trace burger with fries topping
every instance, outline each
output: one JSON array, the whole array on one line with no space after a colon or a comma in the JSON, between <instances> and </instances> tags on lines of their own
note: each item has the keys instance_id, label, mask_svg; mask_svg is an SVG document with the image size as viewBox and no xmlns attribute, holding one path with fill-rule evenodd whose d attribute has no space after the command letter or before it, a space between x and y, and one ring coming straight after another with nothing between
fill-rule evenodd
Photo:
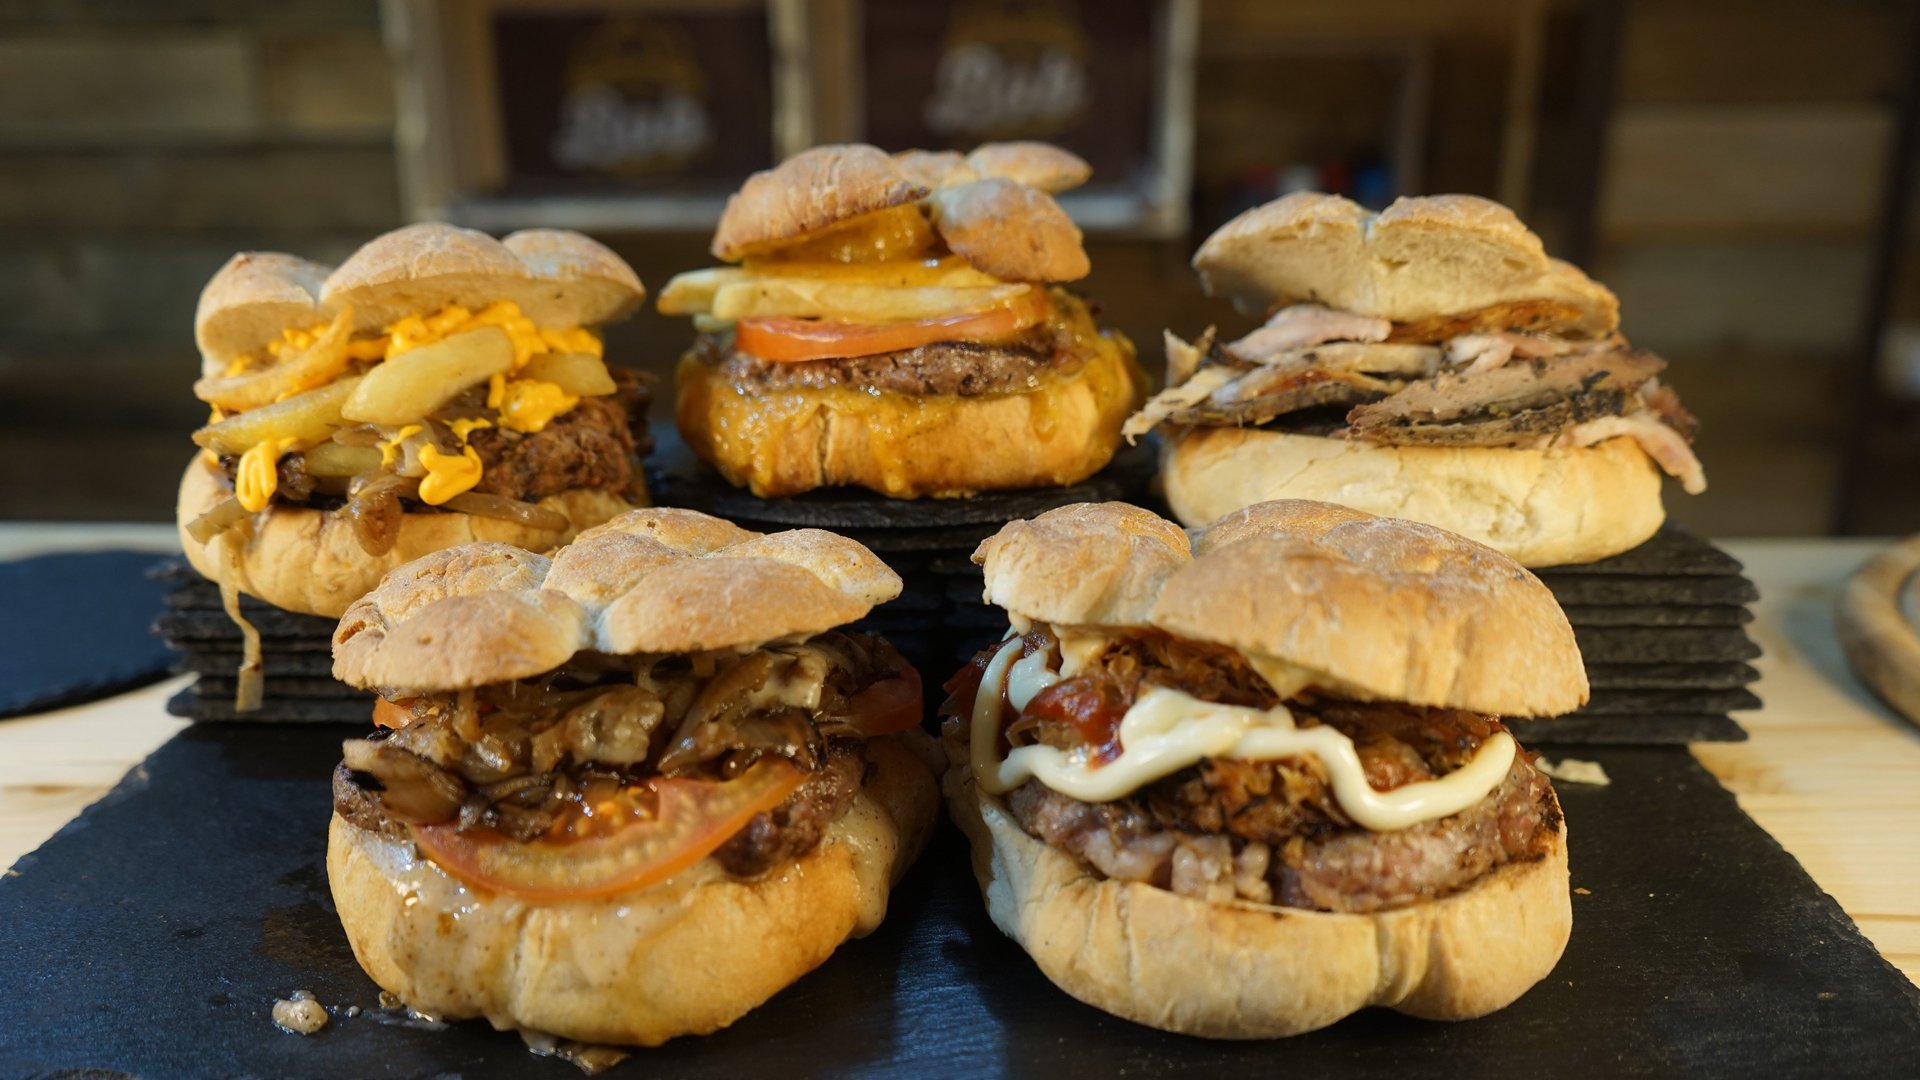
<instances>
[{"instance_id":1,"label":"burger with fries topping","mask_svg":"<svg viewBox=\"0 0 1920 1080\"><path fill-rule=\"evenodd\" d=\"M971 153L909 151L894 156L868 145L819 146L751 178L729 201L710 250L732 266L680 274L658 300L663 314L692 316L700 336L678 371L677 422L691 448L732 482L765 497L793 495L826 486L860 486L897 498L965 496L976 492L1076 483L1105 466L1117 448L1121 423L1143 398L1144 382L1129 341L1097 326L1087 302L1058 286L1090 271L1079 231L1051 195L1084 182L1089 167L1070 153L1042 143L984 145Z\"/></svg>"},{"instance_id":2,"label":"burger with fries topping","mask_svg":"<svg viewBox=\"0 0 1920 1080\"><path fill-rule=\"evenodd\" d=\"M598 327L633 311L646 295L626 262L585 235L529 229L498 240L471 230L428 222L376 237L335 269L282 253L238 253L205 286L196 315L196 337L204 365L194 393L213 408L210 421L193 436L202 449L184 475L177 508L183 548L195 567L209 578L287 610L336 617L394 567L432 551L471 541L497 541L541 551L646 500L637 457L643 451L646 392L635 374L606 366Z\"/></svg>"}]
</instances>

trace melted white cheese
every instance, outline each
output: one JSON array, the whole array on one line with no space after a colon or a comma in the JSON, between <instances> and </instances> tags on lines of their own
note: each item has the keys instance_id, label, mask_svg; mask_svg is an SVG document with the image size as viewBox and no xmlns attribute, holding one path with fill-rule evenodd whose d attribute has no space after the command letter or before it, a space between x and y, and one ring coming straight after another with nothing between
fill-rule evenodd
<instances>
[{"instance_id":1,"label":"melted white cheese","mask_svg":"<svg viewBox=\"0 0 1920 1080\"><path fill-rule=\"evenodd\" d=\"M1001 794L1032 778L1061 793L1086 802L1107 802L1126 796L1143 785L1210 757L1265 761L1301 755L1318 756L1330 777L1335 800L1355 823L1375 831L1397 830L1457 813L1484 798L1506 775L1518 747L1504 731L1484 741L1468 764L1441 778L1410 783L1384 792L1371 788L1352 740L1330 725L1299 729L1285 706L1264 710L1206 702L1174 689L1150 686L1133 704L1119 723L1120 756L1101 763L1087 749L1069 753L1043 744L1020 747L998 761L1003 689L1023 708L1019 695L1042 682L1032 661L1046 652L1020 659L1021 641L1012 638L993 657L984 674L972 711L971 764L976 783L988 793ZM1023 665L1025 683L1015 689L1008 672Z\"/></svg>"}]
</instances>

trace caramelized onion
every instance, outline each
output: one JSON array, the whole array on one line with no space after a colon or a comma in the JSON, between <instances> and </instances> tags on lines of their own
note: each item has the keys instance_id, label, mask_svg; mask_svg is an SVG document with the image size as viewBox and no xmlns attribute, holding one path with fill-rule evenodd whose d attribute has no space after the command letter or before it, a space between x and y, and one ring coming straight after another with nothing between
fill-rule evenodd
<instances>
[{"instance_id":1,"label":"caramelized onion","mask_svg":"<svg viewBox=\"0 0 1920 1080\"><path fill-rule=\"evenodd\" d=\"M402 524L404 511L400 500L418 494L418 480L396 476L389 473L364 474L353 482L345 512L354 529L356 538L365 552L373 556L383 555L393 547Z\"/></svg>"},{"instance_id":2,"label":"caramelized onion","mask_svg":"<svg viewBox=\"0 0 1920 1080\"><path fill-rule=\"evenodd\" d=\"M551 531L564 531L570 523L566 516L554 510L529 503L496 495L472 492L465 492L447 500L441 505L446 509L486 517L517 522L536 529Z\"/></svg>"},{"instance_id":3,"label":"caramelized onion","mask_svg":"<svg viewBox=\"0 0 1920 1080\"><path fill-rule=\"evenodd\" d=\"M242 615L239 603L238 578L241 570L239 538L229 531L222 538L221 560L218 584L224 610L241 631L243 636L242 662L236 673L237 679L234 708L236 712L243 713L257 710L261 705L264 689L263 658L259 630Z\"/></svg>"},{"instance_id":4,"label":"caramelized onion","mask_svg":"<svg viewBox=\"0 0 1920 1080\"><path fill-rule=\"evenodd\" d=\"M187 532L198 543L205 544L232 525L245 518L248 514L237 498L230 496L187 524Z\"/></svg>"}]
</instances>

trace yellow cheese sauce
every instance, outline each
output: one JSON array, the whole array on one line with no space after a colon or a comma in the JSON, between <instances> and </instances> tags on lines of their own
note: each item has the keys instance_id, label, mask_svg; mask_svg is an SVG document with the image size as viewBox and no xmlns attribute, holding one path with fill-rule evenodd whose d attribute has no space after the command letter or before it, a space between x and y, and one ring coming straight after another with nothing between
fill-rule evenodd
<instances>
[{"instance_id":1,"label":"yellow cheese sauce","mask_svg":"<svg viewBox=\"0 0 1920 1080\"><path fill-rule=\"evenodd\" d=\"M1067 333L1071 348L1087 359L1079 370L1069 374L1041 373L1014 393L966 398L953 395L918 395L841 386L766 391L747 385L718 385L692 355L681 361L676 414L693 448L731 480L764 496L801 491L793 479L780 475L779 465L793 456L777 449L793 439L810 438L827 422L859 425L858 455L881 473L876 489L892 497L950 496L969 494L967 461L951 462L943 472L962 481L952 489L927 488L917 478L925 472L924 440L948 429L970 426L970 413L993 401L1019 397L1027 402L1026 428L1035 445L1049 443L1060 434L1060 408L1087 409L1112 420L1084 441L1052 475L1034 475L1031 483L1071 483L1099 469L1111 456L1120 423L1142 395L1145 379L1134 360L1131 343L1116 333L1100 333L1080 301L1059 292L1049 318L1051 331ZM1068 398L1063 392L1071 381L1087 389L1085 397ZM846 482L829 474L828 483Z\"/></svg>"},{"instance_id":2,"label":"yellow cheese sauce","mask_svg":"<svg viewBox=\"0 0 1920 1080\"><path fill-rule=\"evenodd\" d=\"M1376 831L1398 830L1460 812L1485 798L1505 778L1518 748L1509 734L1500 732L1483 742L1467 765L1441 778L1409 783L1385 792L1371 788L1352 740L1332 726L1297 727L1285 706L1258 709L1207 702L1167 687L1147 687L1119 722L1120 756L1105 761L1044 745L1023 746L998 759L1004 694L1018 709L1058 677L1047 666L1049 651L1022 658L1022 639L1012 634L988 663L974 702L969 743L971 767L976 785L992 795L1007 792L1030 779L1083 802L1106 802L1125 797L1147 784L1210 757L1265 761L1297 756L1315 756L1327 771L1336 801L1355 824Z\"/></svg>"},{"instance_id":3,"label":"yellow cheese sauce","mask_svg":"<svg viewBox=\"0 0 1920 1080\"><path fill-rule=\"evenodd\" d=\"M298 444L299 440L289 437L263 440L242 454L236 466L235 481L235 496L245 510L251 513L265 508L277 489L277 468L280 457Z\"/></svg>"}]
</instances>

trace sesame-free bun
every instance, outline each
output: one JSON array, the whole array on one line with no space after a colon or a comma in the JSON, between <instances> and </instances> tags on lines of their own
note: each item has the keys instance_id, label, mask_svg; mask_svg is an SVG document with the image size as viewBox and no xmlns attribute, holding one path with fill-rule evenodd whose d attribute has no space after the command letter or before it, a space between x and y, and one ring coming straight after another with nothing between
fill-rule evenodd
<instances>
[{"instance_id":1,"label":"sesame-free bun","mask_svg":"<svg viewBox=\"0 0 1920 1080\"><path fill-rule=\"evenodd\" d=\"M454 303L476 310L499 300L513 301L537 326L556 328L597 325L626 316L644 300L645 289L628 264L598 242L576 232L545 229L523 230L498 241L483 233L440 223L420 223L393 230L366 243L336 269L281 253L240 253L232 257L203 288L194 326L206 376L221 376L232 359L257 352L288 329L306 329L333 319L341 307L352 307L355 331L376 330L407 314L429 314Z\"/></svg>"},{"instance_id":2,"label":"sesame-free bun","mask_svg":"<svg viewBox=\"0 0 1920 1080\"><path fill-rule=\"evenodd\" d=\"M1115 1015L1160 1029L1204 1037L1242 1039L1284 1037L1320 1028L1371 1005L1429 1019L1456 1020L1482 1016L1509 1005L1554 968L1570 935L1571 915L1564 824L1543 860L1500 866L1463 891L1437 900L1370 914L1329 913L1187 897L1152 885L1107 878L1022 830L1000 799L980 792L966 773L966 747L950 739L945 791L952 816L969 838L974 871L994 924L1028 951L1044 974L1073 997Z\"/></svg>"},{"instance_id":3,"label":"sesame-free bun","mask_svg":"<svg viewBox=\"0 0 1920 1080\"><path fill-rule=\"evenodd\" d=\"M578 532L631 509L631 504L616 494L584 488L543 498L536 505L564 514L570 524L563 531L543 530L495 518L448 511L406 512L392 548L381 556L368 555L358 542L352 524L341 514L274 503L252 517L252 526L232 533L240 546L235 583L241 592L289 611L338 618L357 599L375 588L387 571L436 550L474 542L489 542L541 551L568 542ZM210 457L202 452L187 466L179 489L176 518L180 543L191 565L207 579L219 581L225 572L220 537L210 545L196 541L185 525L233 494Z\"/></svg>"},{"instance_id":4,"label":"sesame-free bun","mask_svg":"<svg viewBox=\"0 0 1920 1080\"><path fill-rule=\"evenodd\" d=\"M863 144L818 146L793 156L771 169L755 173L728 200L711 245L711 254L724 261L736 261L756 249L804 236L853 217L919 201L929 193L928 187L910 178L885 151Z\"/></svg>"},{"instance_id":5,"label":"sesame-free bun","mask_svg":"<svg viewBox=\"0 0 1920 1080\"><path fill-rule=\"evenodd\" d=\"M1036 141L1012 141L982 144L967 155L965 161L979 177L1001 177L1049 193L1057 193L1083 185L1091 175L1091 165L1076 154L1055 145Z\"/></svg>"},{"instance_id":6,"label":"sesame-free bun","mask_svg":"<svg viewBox=\"0 0 1920 1080\"><path fill-rule=\"evenodd\" d=\"M413 842L369 831L333 816L326 862L333 898L355 957L377 984L422 1012L451 1018L484 1017L496 1027L543 1032L592 1043L657 1045L673 1037L722 1029L824 961L845 939L871 933L884 917L890 889L922 847L934 823L938 799L933 777L939 753L923 733L912 731L868 741L868 772L851 808L809 853L756 880L731 879L709 857L664 882L636 891L576 902L533 902L465 886L419 854Z\"/></svg>"},{"instance_id":7,"label":"sesame-free bun","mask_svg":"<svg viewBox=\"0 0 1920 1080\"><path fill-rule=\"evenodd\" d=\"M1378 215L1343 197L1300 191L1242 213L1214 232L1194 255L1193 264L1209 294L1229 297L1242 310L1257 315L1279 306L1307 301L1399 323L1415 323L1528 302L1524 326L1578 336L1599 337L1618 329L1618 302L1611 292L1571 265L1548 257L1539 239L1504 205L1475 196L1445 195L1400 198Z\"/></svg>"},{"instance_id":8,"label":"sesame-free bun","mask_svg":"<svg viewBox=\"0 0 1920 1080\"><path fill-rule=\"evenodd\" d=\"M976 492L1074 484L1105 467L1118 446L1121 425L1137 406L1144 388L1129 349L1096 349L1075 374L1045 378L1039 387L1016 393L975 396L866 394L840 387L796 388L746 393L712 367L689 358L678 368L676 414L679 431L692 450L730 482L763 497L796 495L825 486L860 486L894 498L949 497Z\"/></svg>"},{"instance_id":9,"label":"sesame-free bun","mask_svg":"<svg viewBox=\"0 0 1920 1080\"><path fill-rule=\"evenodd\" d=\"M494 542L442 549L398 568L348 608L333 636L334 677L353 686L421 691L457 690L545 674L584 650L612 654L671 654L760 645L779 638L810 636L857 620L901 590L901 579L859 542L814 528L761 534L691 510L660 508L630 511L588 530L549 557Z\"/></svg>"},{"instance_id":10,"label":"sesame-free bun","mask_svg":"<svg viewBox=\"0 0 1920 1080\"><path fill-rule=\"evenodd\" d=\"M1270 661L1304 674L1310 684L1353 697L1515 716L1557 716L1572 711L1587 701L1588 683L1572 629L1550 591L1532 574L1491 548L1427 525L1301 499L1259 503L1221 519L1190 537L1138 507L1116 503L1071 505L1007 525L980 545L972 558L983 567L985 601L1019 616L1066 626L1154 627L1187 639L1227 646L1256 662Z\"/></svg>"},{"instance_id":11,"label":"sesame-free bun","mask_svg":"<svg viewBox=\"0 0 1920 1080\"><path fill-rule=\"evenodd\" d=\"M995 177L942 188L931 196L932 221L951 250L982 272L1007 281L1054 282L1076 280L1090 273L1090 263L1083 246L1081 232L1055 200L1044 191L1008 179Z\"/></svg>"},{"instance_id":12,"label":"sesame-free bun","mask_svg":"<svg viewBox=\"0 0 1920 1080\"><path fill-rule=\"evenodd\" d=\"M1323 500L1371 513L1422 521L1483 543L1532 568L1590 562L1629 550L1653 536L1664 520L1661 471L1632 438L1614 438L1583 448L1446 447L1396 446L1256 429L1223 427L1187 429L1167 434L1161 473L1168 505L1183 524L1199 527L1246 505L1279 498Z\"/></svg>"}]
</instances>

